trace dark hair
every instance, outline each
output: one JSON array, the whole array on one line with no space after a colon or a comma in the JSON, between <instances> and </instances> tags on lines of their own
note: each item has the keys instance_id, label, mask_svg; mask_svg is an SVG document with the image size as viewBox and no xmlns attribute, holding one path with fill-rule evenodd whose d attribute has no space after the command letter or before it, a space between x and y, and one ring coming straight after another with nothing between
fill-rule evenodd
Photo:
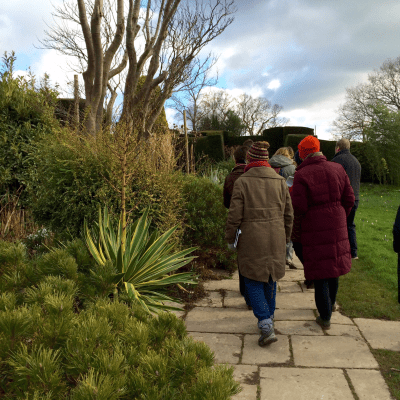
<instances>
[{"instance_id":1,"label":"dark hair","mask_svg":"<svg viewBox=\"0 0 400 400\"><path fill-rule=\"evenodd\" d=\"M233 154L236 163L240 163L244 164L246 159L246 154L248 150L248 147L244 146L241 146L236 149Z\"/></svg>"},{"instance_id":2,"label":"dark hair","mask_svg":"<svg viewBox=\"0 0 400 400\"><path fill-rule=\"evenodd\" d=\"M246 139L248 140L244 141L243 146L249 148L254 144L252 143L254 143L252 139Z\"/></svg>"},{"instance_id":3,"label":"dark hair","mask_svg":"<svg viewBox=\"0 0 400 400\"><path fill-rule=\"evenodd\" d=\"M299 150L297 150L294 156L294 159L297 164L298 167L302 162L301 158L300 160Z\"/></svg>"}]
</instances>

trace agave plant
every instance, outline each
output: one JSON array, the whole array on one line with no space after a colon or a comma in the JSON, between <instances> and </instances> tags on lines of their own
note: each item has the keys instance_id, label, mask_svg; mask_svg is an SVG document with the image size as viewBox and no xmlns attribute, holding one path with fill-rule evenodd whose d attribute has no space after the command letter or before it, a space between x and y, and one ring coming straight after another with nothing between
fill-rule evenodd
<instances>
[{"instance_id":1,"label":"agave plant","mask_svg":"<svg viewBox=\"0 0 400 400\"><path fill-rule=\"evenodd\" d=\"M148 216L148 209L144 212L140 218L133 223L128 225L124 231L121 218L117 228L113 225L106 207L102 214L99 208L99 222L90 230L85 220L84 231L85 241L90 253L100 265L104 265L107 261L111 261L118 272L112 278L112 282L120 288L124 288L130 297L137 300L147 311L158 312L164 309L175 309L163 303L176 300L160 292L169 285L196 284L194 275L190 273L172 273L188 263L195 257L187 257L196 248L191 248L180 251L175 251L175 245L169 241L176 228L171 229L161 235L155 230L151 235L149 231L151 221Z\"/></svg>"}]
</instances>

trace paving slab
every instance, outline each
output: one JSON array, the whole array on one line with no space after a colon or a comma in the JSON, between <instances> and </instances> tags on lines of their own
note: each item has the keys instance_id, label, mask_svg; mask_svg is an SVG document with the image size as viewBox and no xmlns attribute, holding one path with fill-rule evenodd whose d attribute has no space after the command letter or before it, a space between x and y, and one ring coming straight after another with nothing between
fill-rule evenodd
<instances>
[{"instance_id":1,"label":"paving slab","mask_svg":"<svg viewBox=\"0 0 400 400\"><path fill-rule=\"evenodd\" d=\"M292 261L296 268L299 269L304 269L303 265L297 257L298 256L294 256Z\"/></svg>"},{"instance_id":2,"label":"paving slab","mask_svg":"<svg viewBox=\"0 0 400 400\"><path fill-rule=\"evenodd\" d=\"M335 324L331 323L331 328L325 332L329 336L340 336L357 338L358 339L363 340L361 335L357 327L353 325L347 325Z\"/></svg>"},{"instance_id":3,"label":"paving slab","mask_svg":"<svg viewBox=\"0 0 400 400\"><path fill-rule=\"evenodd\" d=\"M199 307L221 307L223 306L222 301L222 296L220 292L208 292L206 297L196 302L195 305Z\"/></svg>"},{"instance_id":4,"label":"paving slab","mask_svg":"<svg viewBox=\"0 0 400 400\"><path fill-rule=\"evenodd\" d=\"M210 291L215 291L223 289L224 290L239 291L239 284L238 280L228 279L221 279L223 280L208 281L204 282L204 286L205 290Z\"/></svg>"},{"instance_id":5,"label":"paving slab","mask_svg":"<svg viewBox=\"0 0 400 400\"><path fill-rule=\"evenodd\" d=\"M350 370L346 370L349 376L359 400L391 400L391 396L385 381L380 372L376 370L365 370L354 369Z\"/></svg>"},{"instance_id":6,"label":"paving slab","mask_svg":"<svg viewBox=\"0 0 400 400\"><path fill-rule=\"evenodd\" d=\"M248 310L246 303L243 297L240 293L239 291L226 291L224 301L224 307L235 308L245 309Z\"/></svg>"},{"instance_id":7,"label":"paving slab","mask_svg":"<svg viewBox=\"0 0 400 400\"><path fill-rule=\"evenodd\" d=\"M229 308L220 308L196 307L193 310L189 311L185 319L187 330L190 332L202 332L225 333L258 333L257 320L253 315L252 311Z\"/></svg>"},{"instance_id":8,"label":"paving slab","mask_svg":"<svg viewBox=\"0 0 400 400\"><path fill-rule=\"evenodd\" d=\"M380 320L356 318L354 321L359 328L366 339L373 349L385 349L395 351L400 351L400 321L384 321Z\"/></svg>"},{"instance_id":9,"label":"paving slab","mask_svg":"<svg viewBox=\"0 0 400 400\"><path fill-rule=\"evenodd\" d=\"M299 309L316 309L314 297L314 293L279 293L279 291L276 295L276 308L281 309L288 309L292 310Z\"/></svg>"},{"instance_id":10,"label":"paving slab","mask_svg":"<svg viewBox=\"0 0 400 400\"><path fill-rule=\"evenodd\" d=\"M281 293L301 293L302 291L301 287L300 286L297 282L291 282L285 281L283 282L278 282L278 289L277 291Z\"/></svg>"},{"instance_id":11,"label":"paving slab","mask_svg":"<svg viewBox=\"0 0 400 400\"><path fill-rule=\"evenodd\" d=\"M280 282L287 281L304 281L304 271L300 269L295 270L289 269L285 271L285 276L279 280Z\"/></svg>"},{"instance_id":12,"label":"paving slab","mask_svg":"<svg viewBox=\"0 0 400 400\"><path fill-rule=\"evenodd\" d=\"M282 335L277 335L278 341L262 348L258 344L259 335L245 335L242 359L242 364L254 364L263 365L273 363L277 363L282 364L290 362L290 353L288 336Z\"/></svg>"},{"instance_id":13,"label":"paving slab","mask_svg":"<svg viewBox=\"0 0 400 400\"><path fill-rule=\"evenodd\" d=\"M315 292L314 288L312 288L308 289L306 285L304 284L304 280L302 281L300 281L300 286L303 292L309 293L313 293Z\"/></svg>"},{"instance_id":14,"label":"paving slab","mask_svg":"<svg viewBox=\"0 0 400 400\"><path fill-rule=\"evenodd\" d=\"M342 370L336 369L317 369L285 368L281 367L279 368L261 367L260 372L261 400L344 400L355 400Z\"/></svg>"},{"instance_id":15,"label":"paving slab","mask_svg":"<svg viewBox=\"0 0 400 400\"><path fill-rule=\"evenodd\" d=\"M354 327L354 322L349 318L343 315L339 312L333 312L331 318L331 323L345 325L353 325Z\"/></svg>"},{"instance_id":16,"label":"paving slab","mask_svg":"<svg viewBox=\"0 0 400 400\"><path fill-rule=\"evenodd\" d=\"M292 336L292 344L295 366L338 368L368 368L366 369L378 368L378 364L372 355L365 341L353 337L331 336Z\"/></svg>"},{"instance_id":17,"label":"paving slab","mask_svg":"<svg viewBox=\"0 0 400 400\"><path fill-rule=\"evenodd\" d=\"M319 325L314 321L276 321L274 327L275 325L275 331L280 334L287 335L313 335L311 336L317 335L322 336L324 335L323 331Z\"/></svg>"},{"instance_id":18,"label":"paving slab","mask_svg":"<svg viewBox=\"0 0 400 400\"><path fill-rule=\"evenodd\" d=\"M193 337L195 341L200 341L206 343L209 348L214 352L215 362L220 364L221 363L237 364L241 355L242 341L241 337L237 335L231 334L205 333L191 332L188 334Z\"/></svg>"},{"instance_id":19,"label":"paving slab","mask_svg":"<svg viewBox=\"0 0 400 400\"><path fill-rule=\"evenodd\" d=\"M231 278L234 280L239 280L239 274L237 269L232 275Z\"/></svg>"},{"instance_id":20,"label":"paving slab","mask_svg":"<svg viewBox=\"0 0 400 400\"><path fill-rule=\"evenodd\" d=\"M233 378L241 384L242 391L230 399L234 400L257 400L257 386L259 383L259 376L258 367L254 365L235 365L234 368Z\"/></svg>"},{"instance_id":21,"label":"paving slab","mask_svg":"<svg viewBox=\"0 0 400 400\"><path fill-rule=\"evenodd\" d=\"M285 309L277 309L274 314L275 321L308 321L312 320L315 321L315 316L313 310L307 310L299 309L295 310Z\"/></svg>"}]
</instances>

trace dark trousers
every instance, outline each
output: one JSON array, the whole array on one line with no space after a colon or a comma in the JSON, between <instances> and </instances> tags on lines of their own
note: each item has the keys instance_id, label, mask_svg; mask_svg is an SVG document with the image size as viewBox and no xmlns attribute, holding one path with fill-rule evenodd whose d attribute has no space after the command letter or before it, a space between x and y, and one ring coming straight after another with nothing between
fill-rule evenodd
<instances>
[{"instance_id":1,"label":"dark trousers","mask_svg":"<svg viewBox=\"0 0 400 400\"><path fill-rule=\"evenodd\" d=\"M326 279L314 280L315 294L315 302L321 319L328 321L331 319L332 311L332 307L336 301L336 297L338 289L339 282L339 278L330 278Z\"/></svg>"},{"instance_id":2,"label":"dark trousers","mask_svg":"<svg viewBox=\"0 0 400 400\"><path fill-rule=\"evenodd\" d=\"M243 278L245 283L246 291L245 295L246 303L251 305L253 312L255 316L259 322L270 318L274 315L276 303L276 282L273 282L271 276L268 283L257 281L244 277Z\"/></svg>"},{"instance_id":3,"label":"dark trousers","mask_svg":"<svg viewBox=\"0 0 400 400\"><path fill-rule=\"evenodd\" d=\"M293 248L295 252L297 257L298 257L301 262L302 263L303 263L303 259L302 244L299 242L294 242L293 240L292 245L293 243Z\"/></svg>"},{"instance_id":4,"label":"dark trousers","mask_svg":"<svg viewBox=\"0 0 400 400\"><path fill-rule=\"evenodd\" d=\"M400 303L400 253L398 253L398 265L397 269L398 281L398 303Z\"/></svg>"},{"instance_id":5,"label":"dark trousers","mask_svg":"<svg viewBox=\"0 0 400 400\"><path fill-rule=\"evenodd\" d=\"M350 244L351 252L351 256L352 258L357 257L357 249L356 230L356 226L354 222L356 210L357 210L359 204L359 200L355 200L354 206L353 207L348 217L347 216L347 221L348 235Z\"/></svg>"}]
</instances>

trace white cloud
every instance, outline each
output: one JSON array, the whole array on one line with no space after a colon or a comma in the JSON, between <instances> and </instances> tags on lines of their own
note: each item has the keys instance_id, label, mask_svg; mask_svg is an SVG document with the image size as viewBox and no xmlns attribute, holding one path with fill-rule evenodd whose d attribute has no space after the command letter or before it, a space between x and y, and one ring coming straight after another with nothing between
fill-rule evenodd
<instances>
[{"instance_id":1,"label":"white cloud","mask_svg":"<svg viewBox=\"0 0 400 400\"><path fill-rule=\"evenodd\" d=\"M281 85L280 81L279 79L275 79L271 81L270 82L268 85L268 89L273 90L278 89Z\"/></svg>"}]
</instances>

